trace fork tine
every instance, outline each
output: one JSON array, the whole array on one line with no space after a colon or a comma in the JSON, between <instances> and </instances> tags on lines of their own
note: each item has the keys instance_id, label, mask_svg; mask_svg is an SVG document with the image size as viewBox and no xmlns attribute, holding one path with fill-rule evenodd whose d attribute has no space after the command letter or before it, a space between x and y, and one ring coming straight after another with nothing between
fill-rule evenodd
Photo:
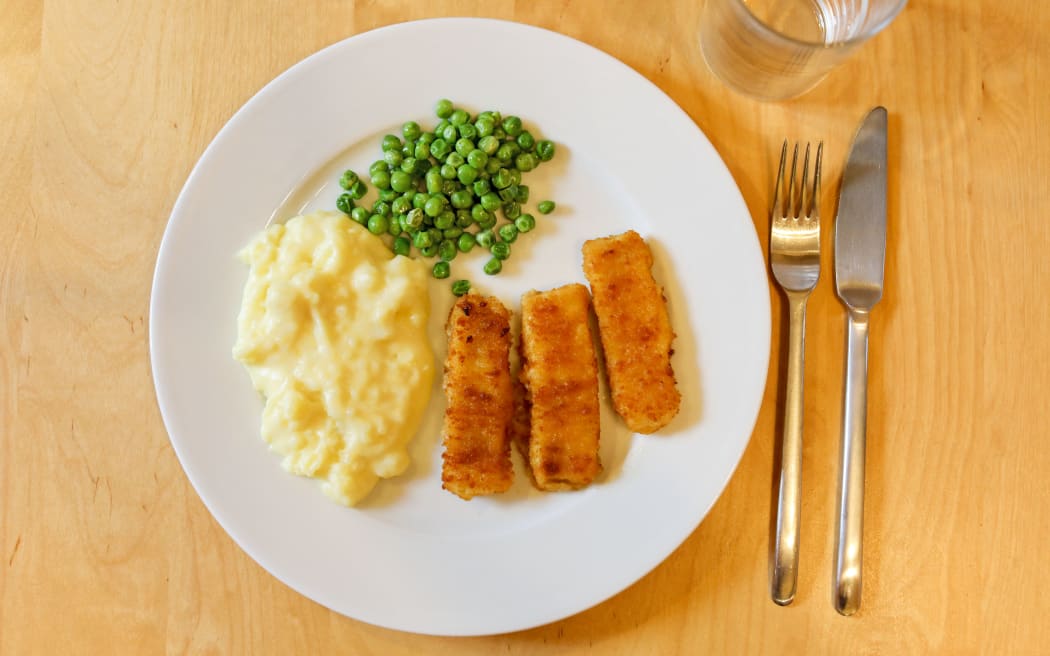
<instances>
[{"instance_id":1,"label":"fork tine","mask_svg":"<svg viewBox=\"0 0 1050 656\"><path fill-rule=\"evenodd\" d=\"M798 216L798 211L799 207L796 203L796 175L798 155L798 145L796 142L793 152L791 166L791 173L789 181L787 207L788 215L794 218Z\"/></svg>"},{"instance_id":2,"label":"fork tine","mask_svg":"<svg viewBox=\"0 0 1050 656\"><path fill-rule=\"evenodd\" d=\"M801 182L799 192L799 202L797 215L800 217L808 217L810 213L809 204L811 197L807 193L809 171L810 153L810 144L807 143L804 155Z\"/></svg>"},{"instance_id":3,"label":"fork tine","mask_svg":"<svg viewBox=\"0 0 1050 656\"><path fill-rule=\"evenodd\" d=\"M822 157L823 143L821 140L818 145L815 162L814 174L813 191L812 208L810 213L815 217L819 218L819 211L820 193L821 179Z\"/></svg>"},{"instance_id":4,"label":"fork tine","mask_svg":"<svg viewBox=\"0 0 1050 656\"><path fill-rule=\"evenodd\" d=\"M774 198L772 211L774 219L779 219L783 217L784 213L782 205L783 197L783 186L787 149L787 139L783 143L777 177L774 190Z\"/></svg>"}]
</instances>

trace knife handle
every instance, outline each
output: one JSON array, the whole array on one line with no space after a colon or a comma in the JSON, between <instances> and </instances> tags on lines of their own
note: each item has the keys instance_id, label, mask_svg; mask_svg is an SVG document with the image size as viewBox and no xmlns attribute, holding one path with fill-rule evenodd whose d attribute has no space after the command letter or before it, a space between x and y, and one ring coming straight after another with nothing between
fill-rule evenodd
<instances>
[{"instance_id":1,"label":"knife handle","mask_svg":"<svg viewBox=\"0 0 1050 656\"><path fill-rule=\"evenodd\" d=\"M843 416L837 542L833 589L835 609L842 615L852 615L860 608L862 587L862 544L866 434L867 388L867 360L869 315L867 311L850 309L848 323L846 374Z\"/></svg>"},{"instance_id":2,"label":"knife handle","mask_svg":"<svg viewBox=\"0 0 1050 656\"><path fill-rule=\"evenodd\" d=\"M795 597L799 556L802 446L805 323L807 295L788 292L790 313L789 340L785 400L775 541L771 572L771 594L773 601L779 605L789 605Z\"/></svg>"}]
</instances>

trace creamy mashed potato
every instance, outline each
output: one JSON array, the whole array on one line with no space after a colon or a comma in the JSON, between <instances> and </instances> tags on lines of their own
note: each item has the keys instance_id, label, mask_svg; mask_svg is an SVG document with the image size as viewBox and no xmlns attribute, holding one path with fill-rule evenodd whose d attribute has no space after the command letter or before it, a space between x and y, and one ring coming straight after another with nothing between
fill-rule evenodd
<instances>
[{"instance_id":1,"label":"creamy mashed potato","mask_svg":"<svg viewBox=\"0 0 1050 656\"><path fill-rule=\"evenodd\" d=\"M380 239L340 213L322 212L291 218L286 224L270 226L239 254L251 268L238 321L238 338L232 354L247 368L255 387L265 399L261 433L271 449L283 456L283 467L289 472L322 480L324 493L340 503L351 505L365 497L380 479L400 475L410 464L407 445L418 427L429 398L434 372L434 359L427 333L429 306L427 270L421 262L392 254Z\"/></svg>"}]
</instances>

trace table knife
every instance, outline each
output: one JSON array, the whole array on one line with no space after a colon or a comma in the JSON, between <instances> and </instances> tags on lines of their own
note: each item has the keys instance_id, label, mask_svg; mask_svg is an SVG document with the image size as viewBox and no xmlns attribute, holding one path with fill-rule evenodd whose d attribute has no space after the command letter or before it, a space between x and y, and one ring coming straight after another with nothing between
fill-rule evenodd
<instances>
[{"instance_id":1,"label":"table knife","mask_svg":"<svg viewBox=\"0 0 1050 656\"><path fill-rule=\"evenodd\" d=\"M834 234L835 281L837 293L847 310L847 337L838 508L838 519L833 597L836 610L843 615L852 615L860 607L862 586L862 544L867 401L867 360L869 320L871 311L882 297L886 243L887 139L887 110L880 106L872 110L863 121L854 138L842 177Z\"/></svg>"}]
</instances>

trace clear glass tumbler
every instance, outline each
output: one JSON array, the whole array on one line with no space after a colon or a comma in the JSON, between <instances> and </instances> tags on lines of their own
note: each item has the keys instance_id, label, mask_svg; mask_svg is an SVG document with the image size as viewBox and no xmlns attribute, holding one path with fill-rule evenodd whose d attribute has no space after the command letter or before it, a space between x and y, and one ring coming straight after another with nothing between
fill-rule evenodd
<instances>
[{"instance_id":1,"label":"clear glass tumbler","mask_svg":"<svg viewBox=\"0 0 1050 656\"><path fill-rule=\"evenodd\" d=\"M886 27L906 4L908 0L707 0L701 16L700 41L702 53L710 69L725 83L739 91L762 100L781 100L795 97L810 90L859 45Z\"/></svg>"}]
</instances>

